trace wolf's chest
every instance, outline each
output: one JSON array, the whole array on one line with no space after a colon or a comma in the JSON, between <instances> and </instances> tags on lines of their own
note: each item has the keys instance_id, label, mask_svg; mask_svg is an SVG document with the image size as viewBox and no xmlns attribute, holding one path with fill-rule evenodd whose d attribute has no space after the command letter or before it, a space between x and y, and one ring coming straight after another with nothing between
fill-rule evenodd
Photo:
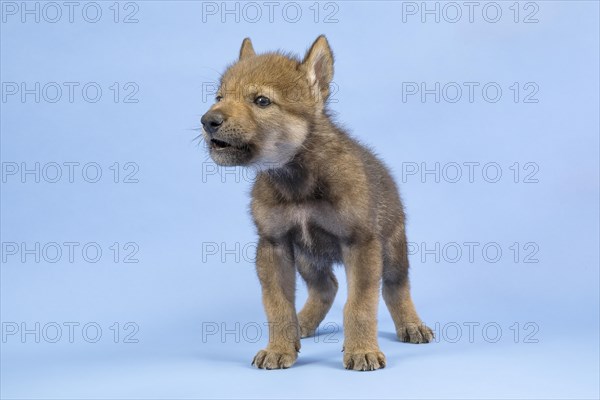
<instances>
[{"instance_id":1,"label":"wolf's chest","mask_svg":"<svg viewBox=\"0 0 600 400\"><path fill-rule=\"evenodd\" d=\"M285 236L291 241L294 246L296 252L302 252L303 254L312 258L325 259L331 261L337 261L340 257L340 244L345 230L341 220L333 209L327 205L316 203L317 204L287 206L278 213L273 214L274 218L271 223L278 227L280 232L285 232Z\"/></svg>"},{"instance_id":2,"label":"wolf's chest","mask_svg":"<svg viewBox=\"0 0 600 400\"><path fill-rule=\"evenodd\" d=\"M289 227L288 232L292 240L295 244L307 247L311 247L316 245L324 240L330 240L335 237L329 231L327 226L323 226L322 220L319 220L319 214L306 208L297 209L293 219L287 221Z\"/></svg>"}]
</instances>

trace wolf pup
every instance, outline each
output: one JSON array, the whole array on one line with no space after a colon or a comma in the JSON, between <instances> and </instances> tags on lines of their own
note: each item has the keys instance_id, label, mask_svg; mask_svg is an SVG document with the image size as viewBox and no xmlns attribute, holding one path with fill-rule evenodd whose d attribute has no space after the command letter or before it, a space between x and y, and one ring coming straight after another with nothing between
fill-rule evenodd
<instances>
[{"instance_id":1,"label":"wolf pup","mask_svg":"<svg viewBox=\"0 0 600 400\"><path fill-rule=\"evenodd\" d=\"M210 155L217 164L224 166L245 166L259 169L252 191L251 211L259 236L256 267L262 290L262 298L269 323L269 342L267 348L258 352L251 364L264 369L289 368L296 361L301 339L313 334L331 307L339 287L331 268L334 263L344 263L348 283L348 298L344 308L344 368L364 371L385 368L385 355L379 350L377 334L377 313L381 281L383 297L393 319L399 341L424 344L432 340L433 332L420 321L409 292L407 245L403 207L394 182L384 164L369 150L353 139L331 120L326 106L333 74L333 55L325 36L319 36L301 61L287 54L277 53L256 54L249 38L244 39L237 62L229 67L222 76L215 103L201 119ZM309 297L301 311L296 314L295 301L296 270L307 283Z\"/></svg>"}]
</instances>

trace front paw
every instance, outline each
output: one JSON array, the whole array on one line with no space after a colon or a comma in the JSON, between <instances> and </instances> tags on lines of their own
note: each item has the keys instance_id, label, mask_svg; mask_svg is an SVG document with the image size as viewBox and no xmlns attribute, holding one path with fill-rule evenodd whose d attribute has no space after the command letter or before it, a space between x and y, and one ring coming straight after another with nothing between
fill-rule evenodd
<instances>
[{"instance_id":1,"label":"front paw","mask_svg":"<svg viewBox=\"0 0 600 400\"><path fill-rule=\"evenodd\" d=\"M274 369L285 369L291 367L295 362L297 358L297 352L283 352L266 349L258 352L252 361L252 365L253 365L260 369L265 369L269 370Z\"/></svg>"},{"instance_id":2,"label":"front paw","mask_svg":"<svg viewBox=\"0 0 600 400\"><path fill-rule=\"evenodd\" d=\"M386 363L385 357L383 353L379 351L374 351L370 352L360 352L344 353L343 363L345 368L350 370L363 371L371 371L383 368L385 367Z\"/></svg>"},{"instance_id":3,"label":"front paw","mask_svg":"<svg viewBox=\"0 0 600 400\"><path fill-rule=\"evenodd\" d=\"M421 322L422 323L407 323L399 327L397 331L397 335L400 341L414 344L427 343L431 342L434 338L434 334L431 329Z\"/></svg>"}]
</instances>

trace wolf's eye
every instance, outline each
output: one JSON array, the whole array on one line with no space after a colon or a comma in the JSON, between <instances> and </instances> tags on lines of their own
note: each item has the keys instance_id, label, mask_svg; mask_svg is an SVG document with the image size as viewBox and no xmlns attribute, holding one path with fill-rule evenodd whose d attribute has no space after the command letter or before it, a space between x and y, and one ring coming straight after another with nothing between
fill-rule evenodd
<instances>
[{"instance_id":1,"label":"wolf's eye","mask_svg":"<svg viewBox=\"0 0 600 400\"><path fill-rule=\"evenodd\" d=\"M258 106L263 107L269 106L271 103L270 99L264 96L258 96L254 101Z\"/></svg>"},{"instance_id":2,"label":"wolf's eye","mask_svg":"<svg viewBox=\"0 0 600 400\"><path fill-rule=\"evenodd\" d=\"M218 102L220 102L222 100L222 96L219 95L215 97L215 101Z\"/></svg>"}]
</instances>

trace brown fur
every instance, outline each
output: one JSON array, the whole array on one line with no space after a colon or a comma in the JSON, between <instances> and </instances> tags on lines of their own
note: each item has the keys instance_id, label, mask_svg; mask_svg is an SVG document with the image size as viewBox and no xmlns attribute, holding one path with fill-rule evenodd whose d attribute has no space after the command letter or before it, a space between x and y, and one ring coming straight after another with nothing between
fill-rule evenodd
<instances>
[{"instance_id":1,"label":"brown fur","mask_svg":"<svg viewBox=\"0 0 600 400\"><path fill-rule=\"evenodd\" d=\"M333 73L333 56L325 36L319 36L302 61L280 53L255 54L249 39L244 39L238 62L229 67L222 78L218 102L201 118L212 158L219 164L253 166L261 169L252 191L252 213L259 235L257 269L262 288L263 301L271 329L268 347L257 354L252 363L260 369L289 368L296 360L301 338L312 335L331 307L338 287L331 265L340 262L345 265L348 283L348 297L344 310L344 367L356 370L373 370L385 367L385 358L378 345L376 320L380 286L383 280L383 297L394 321L399 340L412 343L428 343L433 337L432 331L422 323L415 310L409 291L407 245L402 204L395 184L386 167L366 148L355 141L333 123L327 112L326 102ZM309 298L298 315L295 308L295 287L296 269L307 283ZM269 105L255 103L260 96L270 99Z\"/></svg>"}]
</instances>

